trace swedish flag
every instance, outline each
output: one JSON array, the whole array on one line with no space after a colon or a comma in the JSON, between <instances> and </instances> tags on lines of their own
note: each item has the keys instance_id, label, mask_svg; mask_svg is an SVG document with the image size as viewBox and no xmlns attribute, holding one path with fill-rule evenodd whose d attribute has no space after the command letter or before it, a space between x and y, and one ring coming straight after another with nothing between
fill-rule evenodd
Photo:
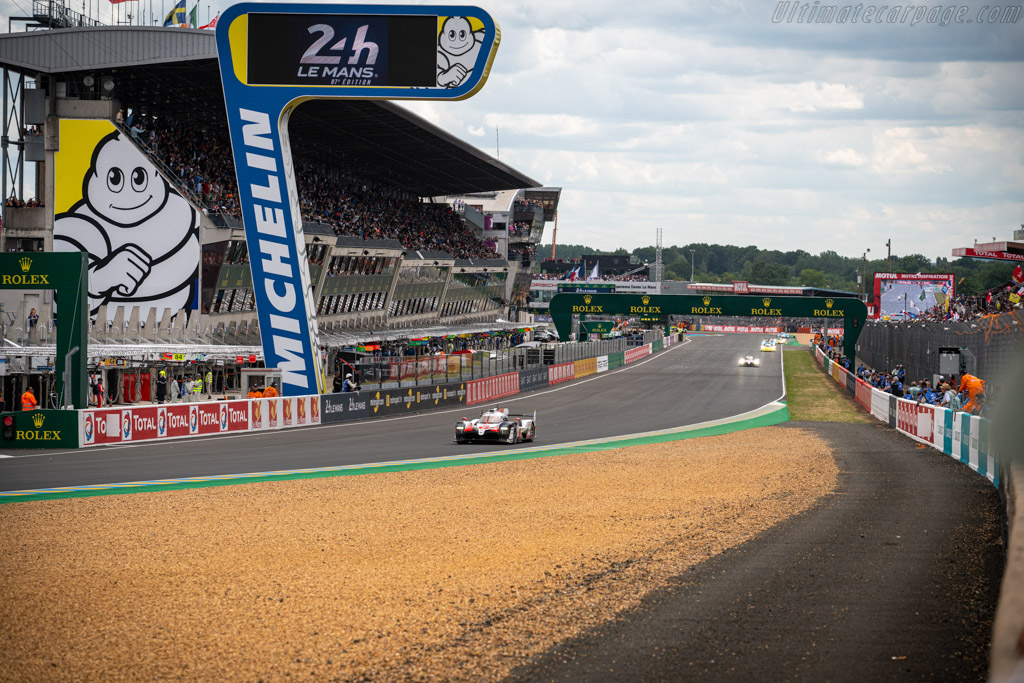
<instances>
[{"instance_id":1,"label":"swedish flag","mask_svg":"<svg viewBox=\"0 0 1024 683\"><path fill-rule=\"evenodd\" d=\"M188 20L186 10L186 0L178 0L178 1L166 17L163 26L167 27L172 26L177 26L183 24L187 24Z\"/></svg>"}]
</instances>

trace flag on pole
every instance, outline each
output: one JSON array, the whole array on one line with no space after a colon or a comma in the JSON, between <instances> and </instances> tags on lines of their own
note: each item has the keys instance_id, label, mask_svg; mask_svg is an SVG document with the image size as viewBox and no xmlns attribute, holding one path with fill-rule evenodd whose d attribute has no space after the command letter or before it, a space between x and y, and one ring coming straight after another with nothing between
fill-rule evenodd
<instances>
[{"instance_id":1,"label":"flag on pole","mask_svg":"<svg viewBox=\"0 0 1024 683\"><path fill-rule=\"evenodd\" d=\"M167 15L164 22L163 26L167 27L174 26L186 23L186 13L185 0L178 0L178 1Z\"/></svg>"},{"instance_id":2,"label":"flag on pole","mask_svg":"<svg viewBox=\"0 0 1024 683\"><path fill-rule=\"evenodd\" d=\"M572 271L569 276L569 281L571 282L575 282L575 281L579 276L581 267L578 267Z\"/></svg>"},{"instance_id":3,"label":"flag on pole","mask_svg":"<svg viewBox=\"0 0 1024 683\"><path fill-rule=\"evenodd\" d=\"M595 262L594 266L589 276L588 275L588 280L594 280L599 279L599 263Z\"/></svg>"},{"instance_id":4,"label":"flag on pole","mask_svg":"<svg viewBox=\"0 0 1024 683\"><path fill-rule=\"evenodd\" d=\"M1018 264L1013 271L1012 276L1013 280L1018 283L1024 283L1024 268L1022 265Z\"/></svg>"},{"instance_id":5,"label":"flag on pole","mask_svg":"<svg viewBox=\"0 0 1024 683\"><path fill-rule=\"evenodd\" d=\"M198 2L190 12L189 17L189 23L190 27L194 28L198 28L198 13L199 7Z\"/></svg>"},{"instance_id":6,"label":"flag on pole","mask_svg":"<svg viewBox=\"0 0 1024 683\"><path fill-rule=\"evenodd\" d=\"M137 0L109 0L111 4L120 4L124 2L135 1L139 1Z\"/></svg>"},{"instance_id":7,"label":"flag on pole","mask_svg":"<svg viewBox=\"0 0 1024 683\"><path fill-rule=\"evenodd\" d=\"M212 20L208 24L198 27L201 29L215 29L217 21L219 17L219 11Z\"/></svg>"}]
</instances>

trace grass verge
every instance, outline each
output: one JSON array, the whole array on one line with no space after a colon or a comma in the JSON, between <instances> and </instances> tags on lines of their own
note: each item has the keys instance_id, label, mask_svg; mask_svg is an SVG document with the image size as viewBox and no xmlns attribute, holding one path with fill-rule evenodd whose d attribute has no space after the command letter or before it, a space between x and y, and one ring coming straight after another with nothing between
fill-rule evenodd
<instances>
[{"instance_id":1,"label":"grass verge","mask_svg":"<svg viewBox=\"0 0 1024 683\"><path fill-rule=\"evenodd\" d=\"M785 348L785 376L788 407L792 421L868 423L873 421L844 390L822 371L806 348Z\"/></svg>"}]
</instances>

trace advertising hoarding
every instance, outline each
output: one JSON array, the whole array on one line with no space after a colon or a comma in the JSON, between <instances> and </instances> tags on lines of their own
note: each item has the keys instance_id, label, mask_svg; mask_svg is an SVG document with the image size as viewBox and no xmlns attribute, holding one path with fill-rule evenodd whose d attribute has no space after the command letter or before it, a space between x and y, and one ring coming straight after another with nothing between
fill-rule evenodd
<instances>
[{"instance_id":1,"label":"advertising hoarding","mask_svg":"<svg viewBox=\"0 0 1024 683\"><path fill-rule=\"evenodd\" d=\"M323 393L325 386L311 280L287 128L290 116L303 101L320 99L407 99L452 100L467 98L483 87L500 41L499 27L487 13L477 7L266 3L240 3L225 10L216 28L217 49L236 175L264 356L267 366L281 369L281 392L284 397Z\"/></svg>"},{"instance_id":2,"label":"advertising hoarding","mask_svg":"<svg viewBox=\"0 0 1024 683\"><path fill-rule=\"evenodd\" d=\"M906 273L874 273L874 298L873 315L874 319L891 320L913 319L935 307L944 305L947 301L955 297L955 275L951 273L938 274Z\"/></svg>"}]
</instances>

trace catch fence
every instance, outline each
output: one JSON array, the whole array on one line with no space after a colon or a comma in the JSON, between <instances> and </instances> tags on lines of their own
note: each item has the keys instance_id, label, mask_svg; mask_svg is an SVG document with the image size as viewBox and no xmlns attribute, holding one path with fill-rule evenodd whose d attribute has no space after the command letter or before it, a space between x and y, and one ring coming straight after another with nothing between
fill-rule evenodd
<instances>
[{"instance_id":1,"label":"catch fence","mask_svg":"<svg viewBox=\"0 0 1024 683\"><path fill-rule=\"evenodd\" d=\"M939 372L939 348L953 347L967 350L967 371L998 385L1000 377L1009 377L1013 367L1024 360L1024 312L1015 311L968 322L937 322L921 323L867 322L857 342L857 360L876 370L891 370L898 364L904 364L908 381L930 379Z\"/></svg>"}]
</instances>

